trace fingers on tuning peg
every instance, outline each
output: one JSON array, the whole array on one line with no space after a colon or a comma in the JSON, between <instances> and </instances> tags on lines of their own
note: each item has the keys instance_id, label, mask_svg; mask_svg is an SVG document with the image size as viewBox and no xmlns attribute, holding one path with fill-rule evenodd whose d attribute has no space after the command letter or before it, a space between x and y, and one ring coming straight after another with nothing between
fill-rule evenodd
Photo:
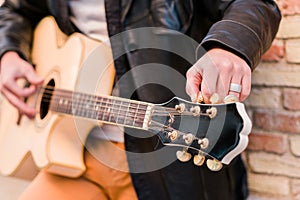
<instances>
[{"instance_id":1,"label":"fingers on tuning peg","mask_svg":"<svg viewBox=\"0 0 300 200\"><path fill-rule=\"evenodd\" d=\"M204 102L204 98L201 92L199 92L197 96L196 101L198 103L203 103Z\"/></svg>"},{"instance_id":2,"label":"fingers on tuning peg","mask_svg":"<svg viewBox=\"0 0 300 200\"><path fill-rule=\"evenodd\" d=\"M208 168L212 171L217 171L221 170L223 166L221 162L215 159L207 159L206 163Z\"/></svg>"},{"instance_id":3,"label":"fingers on tuning peg","mask_svg":"<svg viewBox=\"0 0 300 200\"><path fill-rule=\"evenodd\" d=\"M191 154L187 152L187 149L185 149L181 151L177 151L176 153L177 159L181 161L182 162L186 162L190 160L192 156Z\"/></svg>"},{"instance_id":4,"label":"fingers on tuning peg","mask_svg":"<svg viewBox=\"0 0 300 200\"><path fill-rule=\"evenodd\" d=\"M213 104L217 104L220 103L221 100L219 94L215 93L213 93L209 100L211 100L209 101Z\"/></svg>"}]
</instances>

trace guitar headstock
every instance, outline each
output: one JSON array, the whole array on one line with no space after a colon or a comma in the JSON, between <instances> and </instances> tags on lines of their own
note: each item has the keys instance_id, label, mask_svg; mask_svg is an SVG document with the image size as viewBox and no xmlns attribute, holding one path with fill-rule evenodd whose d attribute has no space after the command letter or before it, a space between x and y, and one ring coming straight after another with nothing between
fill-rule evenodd
<instances>
[{"instance_id":1,"label":"guitar headstock","mask_svg":"<svg viewBox=\"0 0 300 200\"><path fill-rule=\"evenodd\" d=\"M243 104L238 102L221 104L204 104L192 103L176 97L168 102L154 106L151 118L149 129L158 134L159 137L164 145L175 146L179 146L184 149L181 151L177 151L177 157L180 161L185 162L189 160L193 157L194 164L201 166L207 158L206 164L211 170L216 171L220 170L222 168L222 164L228 164L247 147L248 141L248 134L250 133L252 125L250 120L246 112Z\"/></svg>"}]
</instances>

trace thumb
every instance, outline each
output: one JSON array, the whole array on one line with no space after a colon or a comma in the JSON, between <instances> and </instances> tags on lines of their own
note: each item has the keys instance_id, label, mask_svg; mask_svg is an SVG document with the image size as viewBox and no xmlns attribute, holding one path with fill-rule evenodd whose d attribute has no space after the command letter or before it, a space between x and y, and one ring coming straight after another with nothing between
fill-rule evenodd
<instances>
[{"instance_id":1,"label":"thumb","mask_svg":"<svg viewBox=\"0 0 300 200\"><path fill-rule=\"evenodd\" d=\"M42 78L39 76L38 76L36 72L32 66L31 65L29 69L28 67L26 74L25 72L25 77L28 81L30 84L37 85L41 84L43 82L43 78Z\"/></svg>"}]
</instances>

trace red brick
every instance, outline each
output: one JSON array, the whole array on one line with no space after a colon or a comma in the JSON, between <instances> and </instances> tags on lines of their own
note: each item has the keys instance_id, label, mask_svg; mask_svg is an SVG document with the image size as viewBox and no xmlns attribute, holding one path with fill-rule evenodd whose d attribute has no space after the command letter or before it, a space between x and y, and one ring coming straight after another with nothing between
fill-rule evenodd
<instances>
[{"instance_id":1,"label":"red brick","mask_svg":"<svg viewBox=\"0 0 300 200\"><path fill-rule=\"evenodd\" d=\"M299 14L300 12L300 1L298 0L280 0L279 2L278 0L278 5L281 11L282 15L286 16L287 15L292 15Z\"/></svg>"},{"instance_id":2,"label":"red brick","mask_svg":"<svg viewBox=\"0 0 300 200\"><path fill-rule=\"evenodd\" d=\"M293 111L300 110L300 89L284 89L283 102L284 107L289 110L295 110Z\"/></svg>"},{"instance_id":3,"label":"red brick","mask_svg":"<svg viewBox=\"0 0 300 200\"><path fill-rule=\"evenodd\" d=\"M250 150L264 150L264 151L273 153L282 154L286 152L288 148L287 136L285 135L276 134L263 132L253 131L252 132L249 137L249 141L248 148Z\"/></svg>"},{"instance_id":4,"label":"red brick","mask_svg":"<svg viewBox=\"0 0 300 200\"><path fill-rule=\"evenodd\" d=\"M285 54L285 50L284 45L282 41L274 41L270 48L269 49L262 57L262 61L268 61L266 62L274 61L278 62L279 61L283 58Z\"/></svg>"},{"instance_id":5,"label":"red brick","mask_svg":"<svg viewBox=\"0 0 300 200\"><path fill-rule=\"evenodd\" d=\"M291 182L291 186L292 192L295 196L298 196L297 200L298 198L299 200L300 194L300 180L298 179L293 179Z\"/></svg>"},{"instance_id":6,"label":"red brick","mask_svg":"<svg viewBox=\"0 0 300 200\"><path fill-rule=\"evenodd\" d=\"M298 113L288 112L272 111L274 112L259 110L261 111L255 110L253 116L253 121L254 127L259 128L270 131L280 131L285 132L300 133L300 116Z\"/></svg>"}]
</instances>

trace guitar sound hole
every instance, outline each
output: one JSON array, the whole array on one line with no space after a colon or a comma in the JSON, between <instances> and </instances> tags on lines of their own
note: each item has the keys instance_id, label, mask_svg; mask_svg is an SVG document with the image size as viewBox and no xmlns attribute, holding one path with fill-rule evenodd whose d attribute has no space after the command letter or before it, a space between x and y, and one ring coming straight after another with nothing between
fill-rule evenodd
<instances>
[{"instance_id":1,"label":"guitar sound hole","mask_svg":"<svg viewBox=\"0 0 300 200\"><path fill-rule=\"evenodd\" d=\"M46 86L46 87L42 95L42 97L40 107L40 115L41 119L44 119L48 113L49 111L50 104L54 89L55 85L55 83L53 79L51 79Z\"/></svg>"}]
</instances>

